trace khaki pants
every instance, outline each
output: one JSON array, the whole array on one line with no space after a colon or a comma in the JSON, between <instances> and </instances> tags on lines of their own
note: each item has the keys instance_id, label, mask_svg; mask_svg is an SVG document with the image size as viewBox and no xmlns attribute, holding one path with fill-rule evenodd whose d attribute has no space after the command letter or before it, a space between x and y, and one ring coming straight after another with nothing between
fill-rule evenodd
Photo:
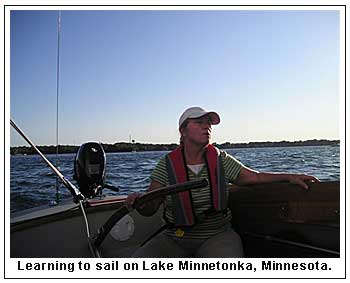
<instances>
[{"instance_id":1,"label":"khaki pants","mask_svg":"<svg viewBox=\"0 0 350 283\"><path fill-rule=\"evenodd\" d=\"M242 244L239 236L232 228L228 228L223 232L219 233L207 239L203 240L177 238L173 238L166 235L164 231L157 235L136 251L133 255L133 257L138 257L142 258L147 257L151 258L155 257L164 258L178 258L191 257L214 258L235 258L244 257Z\"/></svg>"}]
</instances>

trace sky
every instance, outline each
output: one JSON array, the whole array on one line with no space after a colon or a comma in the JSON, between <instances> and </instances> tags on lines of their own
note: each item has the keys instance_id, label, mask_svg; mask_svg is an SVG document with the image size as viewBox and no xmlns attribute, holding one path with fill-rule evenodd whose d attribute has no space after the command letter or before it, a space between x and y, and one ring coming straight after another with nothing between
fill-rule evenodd
<instances>
[{"instance_id":1,"label":"sky","mask_svg":"<svg viewBox=\"0 0 350 283\"><path fill-rule=\"evenodd\" d=\"M105 143L128 142L130 138L140 143L179 143L178 120L185 108L196 106L215 111L221 116L221 123L213 128L212 142L291 141L313 139L339 139L340 51L339 11L331 10L169 10L112 11L63 10L61 14L61 24L58 119L59 144L71 144L78 145L88 141L99 141ZM36 145L56 145L56 119L57 47L58 11L12 10L10 18L10 116ZM11 128L11 146L26 145L21 137Z\"/></svg>"}]
</instances>

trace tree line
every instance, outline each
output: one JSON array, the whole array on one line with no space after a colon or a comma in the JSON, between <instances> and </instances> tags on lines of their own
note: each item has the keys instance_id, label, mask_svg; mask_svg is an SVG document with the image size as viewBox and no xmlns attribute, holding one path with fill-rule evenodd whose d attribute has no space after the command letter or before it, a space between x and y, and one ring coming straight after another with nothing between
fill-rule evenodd
<instances>
[{"instance_id":1,"label":"tree line","mask_svg":"<svg viewBox=\"0 0 350 283\"><path fill-rule=\"evenodd\" d=\"M271 141L263 142L233 143L227 142L220 144L214 143L214 145L221 149L245 148L274 147L282 147L305 146L324 146L326 145L337 146L340 144L340 140L332 140L320 139L322 140L312 139L314 140L298 141L289 141L269 142ZM154 144L117 142L119 143L109 144L101 143L106 153L117 152L130 152L137 151L135 152L148 151L170 151L176 148L179 145L174 143L170 144ZM23 154L36 154L35 150L31 147L27 146L19 146L15 147L10 147L10 155ZM71 153L76 153L79 147L75 145L58 145L58 154ZM55 145L50 145L48 146L37 146L40 151L45 154L56 154L57 149Z\"/></svg>"}]
</instances>

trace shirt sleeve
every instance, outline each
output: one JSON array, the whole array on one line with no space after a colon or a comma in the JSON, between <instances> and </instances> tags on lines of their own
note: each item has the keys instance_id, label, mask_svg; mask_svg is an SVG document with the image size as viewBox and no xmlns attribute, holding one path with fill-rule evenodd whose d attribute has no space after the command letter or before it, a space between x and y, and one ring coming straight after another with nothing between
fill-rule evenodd
<instances>
[{"instance_id":1,"label":"shirt sleeve","mask_svg":"<svg viewBox=\"0 0 350 283\"><path fill-rule=\"evenodd\" d=\"M161 158L156 166L153 170L150 177L151 181L154 181L159 183L163 185L164 186L168 185L168 177L167 173L166 168L165 156Z\"/></svg>"},{"instance_id":2,"label":"shirt sleeve","mask_svg":"<svg viewBox=\"0 0 350 283\"><path fill-rule=\"evenodd\" d=\"M244 166L243 164L231 155L224 151L221 151L221 157L223 161L223 164L224 168L226 177L229 183L230 182L234 182L238 176L241 170Z\"/></svg>"}]
</instances>

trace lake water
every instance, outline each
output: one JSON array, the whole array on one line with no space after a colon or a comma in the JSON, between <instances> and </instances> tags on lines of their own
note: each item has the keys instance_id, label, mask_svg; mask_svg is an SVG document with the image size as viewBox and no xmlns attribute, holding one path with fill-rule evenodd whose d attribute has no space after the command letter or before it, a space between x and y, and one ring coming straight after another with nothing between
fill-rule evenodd
<instances>
[{"instance_id":1,"label":"lake water","mask_svg":"<svg viewBox=\"0 0 350 283\"><path fill-rule=\"evenodd\" d=\"M252 169L265 172L282 172L311 174L323 181L340 180L340 148L335 146L310 146L306 147L260 148L231 149L226 151ZM56 200L56 177L39 155L31 155L25 156L15 155L10 158L11 213L17 211L41 205L48 205L51 200ZM104 194L127 194L133 192L146 190L149 184L149 177L152 170L161 156L168 152L134 152L132 153L106 153L107 164L106 173L106 183L120 187L119 193L104 189ZM56 161L56 155L46 155L53 164L58 164L61 173L74 184L77 185L73 179L75 154L61 154ZM67 189L61 184L59 188L60 199L72 197Z\"/></svg>"}]
</instances>

